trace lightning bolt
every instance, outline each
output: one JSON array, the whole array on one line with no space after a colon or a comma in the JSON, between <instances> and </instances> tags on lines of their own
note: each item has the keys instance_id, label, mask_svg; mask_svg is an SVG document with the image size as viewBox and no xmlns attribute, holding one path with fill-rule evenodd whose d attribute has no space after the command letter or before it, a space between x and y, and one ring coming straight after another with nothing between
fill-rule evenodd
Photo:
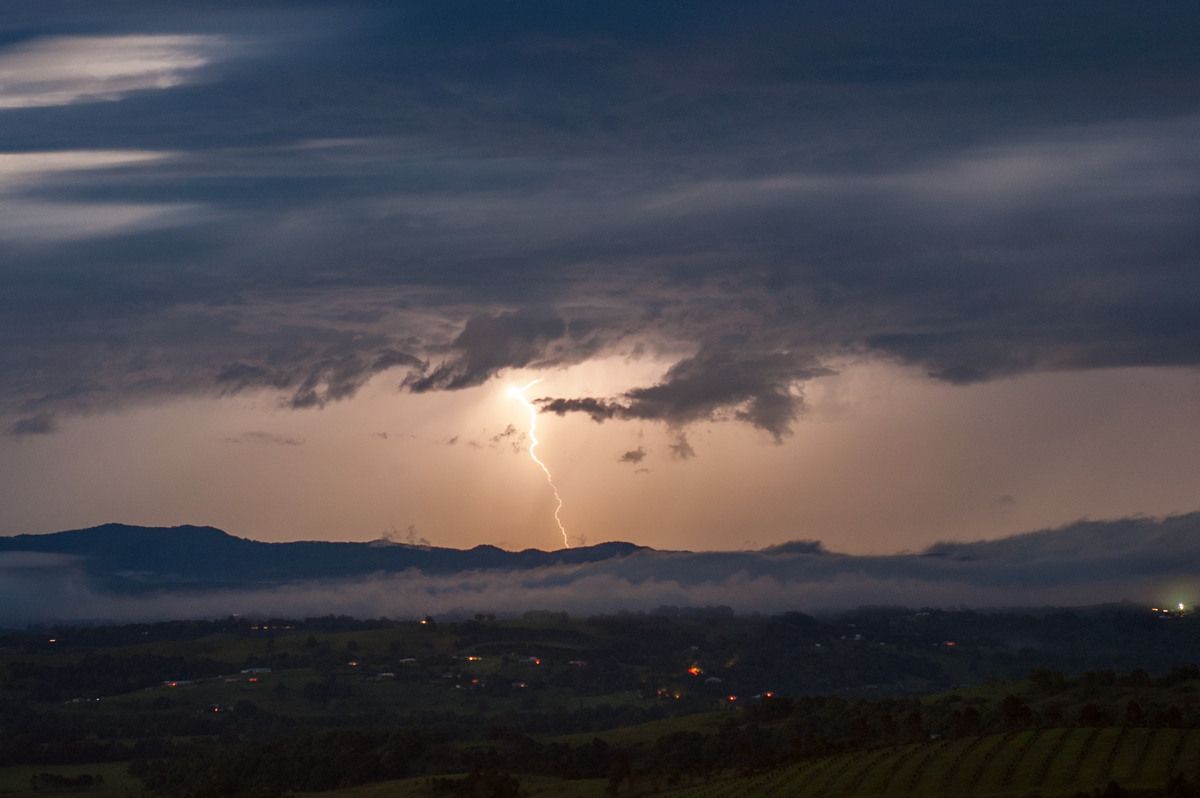
<instances>
[{"instance_id":1,"label":"lightning bolt","mask_svg":"<svg viewBox=\"0 0 1200 798\"><path fill-rule=\"evenodd\" d=\"M565 547L570 548L567 532L561 520L561 512L563 505L563 501L553 481L551 473L545 463L538 458L535 451L539 443L536 433L537 410L534 404L525 397L524 392L534 385L541 382L543 378L537 378L520 388L513 386L508 389L508 393L518 399L527 409L529 413L529 428L528 432L531 442L529 449L530 457L541 469L545 475L548 483L552 490L557 504L554 514L555 521L561 533Z\"/></svg>"}]
</instances>

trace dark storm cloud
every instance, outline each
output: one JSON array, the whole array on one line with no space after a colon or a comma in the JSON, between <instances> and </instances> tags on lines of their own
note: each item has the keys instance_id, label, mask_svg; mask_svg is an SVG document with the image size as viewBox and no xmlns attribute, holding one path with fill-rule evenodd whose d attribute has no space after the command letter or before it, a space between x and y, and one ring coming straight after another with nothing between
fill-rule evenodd
<instances>
[{"instance_id":1,"label":"dark storm cloud","mask_svg":"<svg viewBox=\"0 0 1200 798\"><path fill-rule=\"evenodd\" d=\"M424 367L423 362L410 354L386 349L372 352L362 347L362 342L356 339L347 347L344 342L323 350L303 343L295 348L308 351L272 352L265 364L235 362L224 366L215 376L216 382L234 393L248 388L269 387L292 392L288 404L295 409L323 406L329 402L349 398L372 376L397 366ZM312 341L313 335L305 336L297 330L295 341Z\"/></svg>"},{"instance_id":2,"label":"dark storm cloud","mask_svg":"<svg viewBox=\"0 0 1200 798\"><path fill-rule=\"evenodd\" d=\"M23 435L35 435L50 434L58 428L53 414L40 414L20 419L10 427L10 434L18 436Z\"/></svg>"},{"instance_id":3,"label":"dark storm cloud","mask_svg":"<svg viewBox=\"0 0 1200 798\"><path fill-rule=\"evenodd\" d=\"M791 386L796 383L830 371L826 369L801 367L794 358L782 353L755 358L721 347L703 351L672 366L659 384L626 392L618 402L607 402L594 399L538 399L541 409L561 415L571 412L583 412L598 421L615 418L664 421L675 426L716 418L719 413L732 410L733 416L771 433L777 441L788 434L790 426L803 408L803 400Z\"/></svg>"},{"instance_id":4,"label":"dark storm cloud","mask_svg":"<svg viewBox=\"0 0 1200 798\"><path fill-rule=\"evenodd\" d=\"M580 412L591 416L594 421L603 421L620 415L623 409L620 405L593 398L584 398L580 399L539 399L538 402L543 410L562 415L573 412Z\"/></svg>"},{"instance_id":5,"label":"dark storm cloud","mask_svg":"<svg viewBox=\"0 0 1200 798\"><path fill-rule=\"evenodd\" d=\"M499 443L505 439L519 434L515 426L510 424L502 431L491 437L490 440L493 444Z\"/></svg>"},{"instance_id":6,"label":"dark storm cloud","mask_svg":"<svg viewBox=\"0 0 1200 798\"><path fill-rule=\"evenodd\" d=\"M269 308L269 315L285 318L283 323L242 307L231 309L198 306L157 310L136 300L128 306L89 308L54 323L30 321L34 329L10 329L0 332L7 346L0 350L0 370L10 379L0 397L0 407L38 419L59 412L90 412L174 394L217 395L257 389L279 390L287 407L312 407L347 398L373 376L394 367L423 367L423 361L394 348L395 337L368 329L355 329L323 319L312 308L287 303ZM307 324L294 324L292 317L308 320Z\"/></svg>"},{"instance_id":7,"label":"dark storm cloud","mask_svg":"<svg viewBox=\"0 0 1200 798\"><path fill-rule=\"evenodd\" d=\"M620 462L637 464L644 460L647 454L644 448L639 446L637 449L626 451L617 459Z\"/></svg>"},{"instance_id":8,"label":"dark storm cloud","mask_svg":"<svg viewBox=\"0 0 1200 798\"><path fill-rule=\"evenodd\" d=\"M650 345L677 358L662 380L615 396L543 397L545 410L685 425L712 419L742 420L781 441L804 412L803 385L840 357L880 357L912 364L956 385L1038 370L1200 364L1200 236L1194 223L1200 194L1197 27L1200 9L1180 2L971 5L868 1L853 10L810 3L487 3L62 3L19 1L0 23L0 71L13 77L0 92L0 408L10 422L113 406L147 397L272 388L298 409L349 398L371 376L397 368L411 391L467 389L511 369L573 364L593 354ZM76 66L97 59L120 67L107 85Z\"/></svg>"},{"instance_id":9,"label":"dark storm cloud","mask_svg":"<svg viewBox=\"0 0 1200 798\"><path fill-rule=\"evenodd\" d=\"M510 424L501 432L491 436L488 440L490 448L496 448L502 445L506 445L515 453L521 453L524 449L526 437L526 433L517 430L515 426Z\"/></svg>"},{"instance_id":10,"label":"dark storm cloud","mask_svg":"<svg viewBox=\"0 0 1200 798\"><path fill-rule=\"evenodd\" d=\"M686 435L682 430L676 429L672 431L672 442L667 445L673 458L681 460L686 460L694 457L696 453Z\"/></svg>"},{"instance_id":11,"label":"dark storm cloud","mask_svg":"<svg viewBox=\"0 0 1200 798\"><path fill-rule=\"evenodd\" d=\"M560 318L532 313L504 313L493 316L480 316L467 320L463 330L450 345L451 356L427 374L415 376L406 383L415 393L433 390L454 390L479 385L503 369L524 367L543 357L551 345L563 339L567 332L566 324Z\"/></svg>"}]
</instances>

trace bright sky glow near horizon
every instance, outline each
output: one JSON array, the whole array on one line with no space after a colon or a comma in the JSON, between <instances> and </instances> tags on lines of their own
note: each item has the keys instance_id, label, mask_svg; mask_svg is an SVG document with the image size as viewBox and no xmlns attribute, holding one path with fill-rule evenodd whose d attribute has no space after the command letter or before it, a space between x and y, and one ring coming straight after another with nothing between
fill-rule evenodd
<instances>
[{"instance_id":1,"label":"bright sky glow near horizon","mask_svg":"<svg viewBox=\"0 0 1200 798\"><path fill-rule=\"evenodd\" d=\"M556 548L620 539L661 549L745 549L813 538L842 553L890 553L1100 519L1200 511L1200 111L1200 9L1189 4L865 2L850 9L812 2L562 4L554 2L195 2L16 0L0 19L0 535L51 532L112 522L152 525L208 524L254 540L405 540L457 547ZM554 484L531 461L528 410L507 391L536 381L522 395L537 408L538 454Z\"/></svg>"}]
</instances>

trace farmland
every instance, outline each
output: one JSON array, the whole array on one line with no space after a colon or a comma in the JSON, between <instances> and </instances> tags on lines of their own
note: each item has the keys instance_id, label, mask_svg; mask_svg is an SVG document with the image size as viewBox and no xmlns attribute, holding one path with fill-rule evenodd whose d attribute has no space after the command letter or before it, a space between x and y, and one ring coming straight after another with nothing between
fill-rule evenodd
<instances>
[{"instance_id":1,"label":"farmland","mask_svg":"<svg viewBox=\"0 0 1200 798\"><path fill-rule=\"evenodd\" d=\"M1112 789L1122 794L1188 794L1200 780L1200 678L1193 616L1161 618L1131 606L1020 617L881 608L825 619L791 615L737 617L718 608L573 619L559 613L530 613L524 618L396 621L337 618L214 621L10 631L0 652L0 794L215 796L529 795L828 796L925 795L1070 796ZM1074 638L1106 641L1099 657L1133 667L1069 672L1053 666L1081 662L1081 651L1045 643L1066 623ZM1005 644L1017 629L1026 646Z\"/></svg>"}]
</instances>

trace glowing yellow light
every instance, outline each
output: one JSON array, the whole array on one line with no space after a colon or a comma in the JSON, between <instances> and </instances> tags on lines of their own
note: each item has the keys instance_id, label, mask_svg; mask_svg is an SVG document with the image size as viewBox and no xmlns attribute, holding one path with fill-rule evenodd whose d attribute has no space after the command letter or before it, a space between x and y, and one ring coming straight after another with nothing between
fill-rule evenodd
<instances>
[{"instance_id":1,"label":"glowing yellow light","mask_svg":"<svg viewBox=\"0 0 1200 798\"><path fill-rule=\"evenodd\" d=\"M539 443L536 434L537 408L523 395L525 391L543 380L539 378L530 382L521 388L511 387L508 390L509 395L516 397L527 409L529 413L529 429L528 433L531 441L529 452L531 458L543 471L557 503L554 515L555 521L561 533L565 547L570 548L567 532L560 518L563 502L555 485L549 468L538 458L535 451Z\"/></svg>"}]
</instances>

